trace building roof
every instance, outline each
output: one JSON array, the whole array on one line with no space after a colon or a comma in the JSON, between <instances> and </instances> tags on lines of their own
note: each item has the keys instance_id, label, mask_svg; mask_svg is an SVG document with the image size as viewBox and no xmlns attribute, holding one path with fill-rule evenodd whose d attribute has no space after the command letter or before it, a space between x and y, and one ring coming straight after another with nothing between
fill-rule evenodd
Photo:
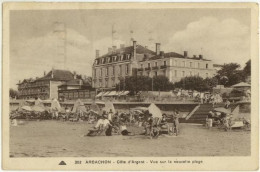
<instances>
[{"instance_id":1,"label":"building roof","mask_svg":"<svg viewBox=\"0 0 260 172\"><path fill-rule=\"evenodd\" d=\"M89 80L79 79L73 79L71 80L70 80L65 83L60 85L59 87L62 86L86 86L84 87L88 86L91 86L91 82Z\"/></svg>"},{"instance_id":2,"label":"building roof","mask_svg":"<svg viewBox=\"0 0 260 172\"><path fill-rule=\"evenodd\" d=\"M98 58L98 59L101 58L109 56L114 56L120 54L131 54L133 51L133 46L127 46L129 47L125 47L117 49L113 52L109 53L107 53ZM141 45L137 45L136 52L138 54L153 54L154 56L155 52L151 50L148 50L150 49L144 47Z\"/></svg>"},{"instance_id":3,"label":"building roof","mask_svg":"<svg viewBox=\"0 0 260 172\"><path fill-rule=\"evenodd\" d=\"M151 56L150 58L143 59L145 60L143 61L148 60L154 60L162 58L171 58L169 57L182 58L189 59L194 60L198 60L209 61L211 61L203 58L202 59L198 58L187 57L185 58L184 55L174 52L169 52L167 53L161 53L158 55Z\"/></svg>"},{"instance_id":4,"label":"building roof","mask_svg":"<svg viewBox=\"0 0 260 172\"><path fill-rule=\"evenodd\" d=\"M56 80L60 81L58 80L67 81L71 80L75 77L74 76L70 71L66 70L60 70L54 69L52 70L46 75L45 76L38 79L36 80Z\"/></svg>"}]
</instances>

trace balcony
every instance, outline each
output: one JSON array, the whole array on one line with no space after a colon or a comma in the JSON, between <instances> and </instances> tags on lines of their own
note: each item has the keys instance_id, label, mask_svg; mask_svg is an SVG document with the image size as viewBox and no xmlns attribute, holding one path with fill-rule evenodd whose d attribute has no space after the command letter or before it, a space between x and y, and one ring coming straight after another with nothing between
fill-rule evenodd
<instances>
[{"instance_id":1,"label":"balcony","mask_svg":"<svg viewBox=\"0 0 260 172\"><path fill-rule=\"evenodd\" d=\"M160 65L160 69L166 69L168 67L165 65L161 66Z\"/></svg>"},{"instance_id":2,"label":"balcony","mask_svg":"<svg viewBox=\"0 0 260 172\"><path fill-rule=\"evenodd\" d=\"M151 67L149 67L145 68L146 72L148 70L151 70Z\"/></svg>"},{"instance_id":3,"label":"balcony","mask_svg":"<svg viewBox=\"0 0 260 172\"><path fill-rule=\"evenodd\" d=\"M160 68L157 66L152 67L153 70L158 70Z\"/></svg>"}]
</instances>

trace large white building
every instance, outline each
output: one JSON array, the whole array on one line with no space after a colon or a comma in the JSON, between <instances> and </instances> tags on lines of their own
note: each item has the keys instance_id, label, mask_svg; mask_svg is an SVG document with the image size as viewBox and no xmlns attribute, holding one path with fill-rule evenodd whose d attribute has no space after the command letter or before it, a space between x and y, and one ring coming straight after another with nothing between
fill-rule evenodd
<instances>
[{"instance_id":1,"label":"large white building","mask_svg":"<svg viewBox=\"0 0 260 172\"><path fill-rule=\"evenodd\" d=\"M150 50L143 46L137 45L137 41L133 41L133 45L128 47L121 45L118 49L114 46L108 49L108 53L102 56L99 56L99 50L96 51L96 57L95 61L93 65L93 71L92 75L93 80L92 85L94 88L101 89L113 89L120 79L128 76L137 75L143 75L151 77L159 75L163 75L169 78L170 82L177 82L182 78L188 76L201 76L202 78L211 77L215 74L212 61L210 60L204 59L202 55L197 56L189 57L187 51L184 51L183 55L173 52L164 53L163 51L160 51L160 44L156 42L156 50L154 51Z\"/></svg>"}]
</instances>

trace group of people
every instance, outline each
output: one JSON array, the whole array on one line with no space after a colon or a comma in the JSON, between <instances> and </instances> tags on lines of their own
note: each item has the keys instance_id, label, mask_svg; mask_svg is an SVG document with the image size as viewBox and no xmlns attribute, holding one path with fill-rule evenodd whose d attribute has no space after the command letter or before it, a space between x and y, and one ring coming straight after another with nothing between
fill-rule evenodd
<instances>
[{"instance_id":1,"label":"group of people","mask_svg":"<svg viewBox=\"0 0 260 172\"><path fill-rule=\"evenodd\" d=\"M111 136L114 134L120 134L124 136L132 136L136 134L131 132L127 129L129 122L129 121L125 114L126 113L123 113L119 115L119 113L114 113L110 108L110 111L104 111L97 121L94 127L90 129L86 136L95 136L100 135L103 133L107 136ZM157 138L160 134L165 133L170 135L174 135L175 133L176 137L179 133L179 113L177 110L170 116L172 117L167 117L167 115L163 114L161 118L157 117L153 117L148 111L144 112L145 117L143 118L142 119L142 125L140 126L144 127L144 132L143 134L150 137L151 138Z\"/></svg>"},{"instance_id":2,"label":"group of people","mask_svg":"<svg viewBox=\"0 0 260 172\"><path fill-rule=\"evenodd\" d=\"M179 133L179 113L176 109L172 115L171 117L167 117L167 115L163 113L161 118L155 117L154 117L150 114L149 113L149 117L146 122L145 120L144 126L145 128L145 135L147 135L151 137L158 137L160 134L165 133L170 135L174 135L175 133L176 137Z\"/></svg>"}]
</instances>

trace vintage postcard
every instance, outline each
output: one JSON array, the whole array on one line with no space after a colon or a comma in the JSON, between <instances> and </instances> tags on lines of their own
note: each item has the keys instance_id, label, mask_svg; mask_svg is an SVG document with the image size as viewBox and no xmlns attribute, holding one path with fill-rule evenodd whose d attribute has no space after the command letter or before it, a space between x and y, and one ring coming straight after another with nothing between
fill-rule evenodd
<instances>
[{"instance_id":1,"label":"vintage postcard","mask_svg":"<svg viewBox=\"0 0 260 172\"><path fill-rule=\"evenodd\" d=\"M9 2L3 4L3 57L2 66L3 70L2 111L2 168L8 170L146 170L155 171L178 170L257 170L259 166L259 113L258 109L259 81L258 4L254 3L93 3L19 3Z\"/></svg>"}]
</instances>

